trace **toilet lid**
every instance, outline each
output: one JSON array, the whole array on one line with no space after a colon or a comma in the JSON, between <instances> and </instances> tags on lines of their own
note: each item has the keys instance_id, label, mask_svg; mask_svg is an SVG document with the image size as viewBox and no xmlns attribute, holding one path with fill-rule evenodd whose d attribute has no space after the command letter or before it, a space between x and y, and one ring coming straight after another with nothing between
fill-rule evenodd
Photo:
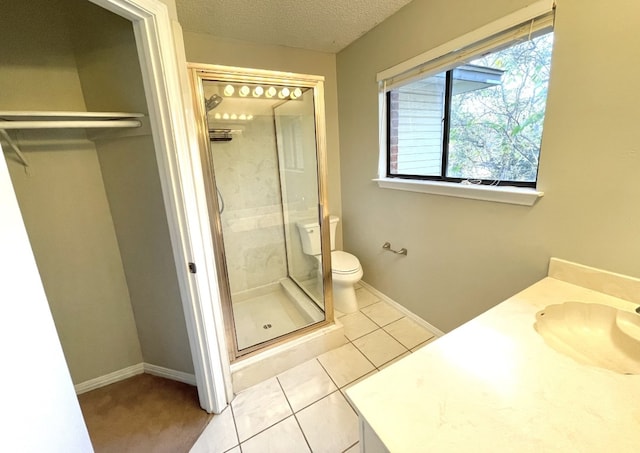
<instances>
[{"instance_id":1,"label":"toilet lid","mask_svg":"<svg viewBox=\"0 0 640 453\"><path fill-rule=\"evenodd\" d=\"M355 273L360 267L360 263L358 259L353 255L342 251L334 251L331 253L332 273L342 274Z\"/></svg>"}]
</instances>

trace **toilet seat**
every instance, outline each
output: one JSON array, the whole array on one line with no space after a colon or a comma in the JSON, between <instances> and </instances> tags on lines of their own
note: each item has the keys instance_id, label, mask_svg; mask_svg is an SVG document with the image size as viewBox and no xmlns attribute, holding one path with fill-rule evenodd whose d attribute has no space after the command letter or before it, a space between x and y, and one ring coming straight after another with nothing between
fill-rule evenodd
<instances>
[{"instance_id":1,"label":"toilet seat","mask_svg":"<svg viewBox=\"0 0 640 453\"><path fill-rule=\"evenodd\" d=\"M355 274L361 269L359 260L353 255L349 253L342 251L337 250L331 252L331 269L333 274L338 274L342 275Z\"/></svg>"}]
</instances>

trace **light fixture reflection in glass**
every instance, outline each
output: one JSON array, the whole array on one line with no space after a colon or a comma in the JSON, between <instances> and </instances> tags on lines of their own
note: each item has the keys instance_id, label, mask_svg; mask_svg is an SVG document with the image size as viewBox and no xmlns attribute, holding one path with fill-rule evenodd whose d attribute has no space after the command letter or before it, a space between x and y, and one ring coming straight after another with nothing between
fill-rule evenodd
<instances>
[{"instance_id":1,"label":"light fixture reflection in glass","mask_svg":"<svg viewBox=\"0 0 640 453\"><path fill-rule=\"evenodd\" d=\"M240 114L236 113L215 113L213 117L217 120L234 121L250 121L255 117L251 114L241 113Z\"/></svg>"},{"instance_id":2,"label":"light fixture reflection in glass","mask_svg":"<svg viewBox=\"0 0 640 453\"><path fill-rule=\"evenodd\" d=\"M290 91L287 87L283 87L285 88L282 88L278 95L279 97L279 98L283 99L289 96L290 95Z\"/></svg>"},{"instance_id":3,"label":"light fixture reflection in glass","mask_svg":"<svg viewBox=\"0 0 640 453\"><path fill-rule=\"evenodd\" d=\"M299 98L302 94L302 90L299 88L295 88L292 93L292 98Z\"/></svg>"},{"instance_id":4,"label":"light fixture reflection in glass","mask_svg":"<svg viewBox=\"0 0 640 453\"><path fill-rule=\"evenodd\" d=\"M246 97L250 93L250 89L249 87L245 85L246 86L242 86L239 91L239 95L242 97Z\"/></svg>"},{"instance_id":5,"label":"light fixture reflection in glass","mask_svg":"<svg viewBox=\"0 0 640 453\"><path fill-rule=\"evenodd\" d=\"M231 85L226 85L223 92L225 96L232 96L234 93L235 92L235 88Z\"/></svg>"},{"instance_id":6,"label":"light fixture reflection in glass","mask_svg":"<svg viewBox=\"0 0 640 453\"><path fill-rule=\"evenodd\" d=\"M253 90L253 97L260 97L264 93L264 89L260 86L256 86Z\"/></svg>"},{"instance_id":7,"label":"light fixture reflection in glass","mask_svg":"<svg viewBox=\"0 0 640 453\"><path fill-rule=\"evenodd\" d=\"M268 98L273 98L277 93L277 89L274 87L270 87L266 90L265 95Z\"/></svg>"}]
</instances>

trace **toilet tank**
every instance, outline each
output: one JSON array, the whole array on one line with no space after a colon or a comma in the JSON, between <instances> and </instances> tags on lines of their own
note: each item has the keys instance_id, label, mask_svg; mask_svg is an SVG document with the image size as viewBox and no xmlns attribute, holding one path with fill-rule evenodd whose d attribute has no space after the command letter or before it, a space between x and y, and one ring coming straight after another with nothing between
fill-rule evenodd
<instances>
[{"instance_id":1,"label":"toilet tank","mask_svg":"<svg viewBox=\"0 0 640 453\"><path fill-rule=\"evenodd\" d=\"M321 255L321 242L319 222L315 221L310 222L298 222L297 225L301 239L303 252L308 255ZM339 220L338 216L330 216L330 232L331 250L335 250L335 237L336 227Z\"/></svg>"}]
</instances>

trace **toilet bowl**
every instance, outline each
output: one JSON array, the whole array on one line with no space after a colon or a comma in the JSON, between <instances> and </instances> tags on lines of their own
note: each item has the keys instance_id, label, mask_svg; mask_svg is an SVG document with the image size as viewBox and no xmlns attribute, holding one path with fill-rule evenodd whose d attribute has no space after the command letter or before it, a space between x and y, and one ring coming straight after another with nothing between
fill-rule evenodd
<instances>
[{"instance_id":1,"label":"toilet bowl","mask_svg":"<svg viewBox=\"0 0 640 453\"><path fill-rule=\"evenodd\" d=\"M334 309L343 313L351 313L357 311L358 308L354 285L362 279L363 271L359 261L355 256L349 253L335 249L335 231L339 218L331 215L330 220L331 258L332 283L333 293ZM297 225L300 235L302 244L303 252L308 255L314 256L320 263L321 259L321 253L320 230L318 222L299 222Z\"/></svg>"},{"instance_id":2,"label":"toilet bowl","mask_svg":"<svg viewBox=\"0 0 640 453\"><path fill-rule=\"evenodd\" d=\"M339 311L345 313L351 313L357 311L358 307L357 302L354 285L362 279L363 271L359 261L354 255L343 251L332 251L331 256L332 284L334 304L334 308Z\"/></svg>"}]
</instances>

